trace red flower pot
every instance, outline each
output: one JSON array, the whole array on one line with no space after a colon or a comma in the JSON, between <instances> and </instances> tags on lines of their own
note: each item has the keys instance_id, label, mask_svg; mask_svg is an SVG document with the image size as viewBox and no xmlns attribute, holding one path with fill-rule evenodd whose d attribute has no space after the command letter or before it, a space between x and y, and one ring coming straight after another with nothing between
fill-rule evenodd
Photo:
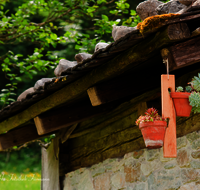
<instances>
[{"instance_id":1,"label":"red flower pot","mask_svg":"<svg viewBox=\"0 0 200 190\"><path fill-rule=\"evenodd\" d=\"M141 130L145 143L146 147L151 149L155 148L159 148L163 146L164 137L165 135L165 131L167 126L167 122L165 121L155 121L153 122L143 122L139 124L139 129Z\"/></svg>"},{"instance_id":2,"label":"red flower pot","mask_svg":"<svg viewBox=\"0 0 200 190\"><path fill-rule=\"evenodd\" d=\"M184 117L189 117L192 109L192 107L189 103L189 97L190 93L186 92L171 92L171 98L173 99L174 107L175 105L176 114L177 116Z\"/></svg>"}]
</instances>

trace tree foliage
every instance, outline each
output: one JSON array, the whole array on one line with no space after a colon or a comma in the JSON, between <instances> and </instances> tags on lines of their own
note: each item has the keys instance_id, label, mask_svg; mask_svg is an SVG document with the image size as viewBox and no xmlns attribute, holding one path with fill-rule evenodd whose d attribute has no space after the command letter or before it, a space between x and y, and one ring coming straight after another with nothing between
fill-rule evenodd
<instances>
[{"instance_id":1,"label":"tree foliage","mask_svg":"<svg viewBox=\"0 0 200 190\"><path fill-rule=\"evenodd\" d=\"M11 102L16 100L17 95L27 88L32 86L27 86L27 83L34 85L30 81L36 76L44 76L45 71L52 76L52 71L58 63L61 58L68 58L72 59L75 53L85 52L89 53L93 53L95 44L101 41L106 42L112 41L111 34L113 24L118 25L135 26L140 20L135 11L130 8L130 4L125 0L40 0L20 0L16 2L7 0L1 1L0 8L0 15L1 19L0 24L0 47L1 51L0 55L1 67L1 86L0 99L2 108Z\"/></svg>"}]
</instances>

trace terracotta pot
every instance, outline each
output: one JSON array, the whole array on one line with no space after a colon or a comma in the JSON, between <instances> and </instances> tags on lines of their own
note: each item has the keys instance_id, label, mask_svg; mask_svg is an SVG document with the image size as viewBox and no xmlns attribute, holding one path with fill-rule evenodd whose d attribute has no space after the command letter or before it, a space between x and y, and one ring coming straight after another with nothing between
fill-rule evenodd
<instances>
[{"instance_id":1,"label":"terracotta pot","mask_svg":"<svg viewBox=\"0 0 200 190\"><path fill-rule=\"evenodd\" d=\"M171 94L170 94L174 104L176 112L176 115L182 117L189 117L192 109L192 107L189 103L189 97L190 93L186 92L171 92Z\"/></svg>"},{"instance_id":2,"label":"terracotta pot","mask_svg":"<svg viewBox=\"0 0 200 190\"><path fill-rule=\"evenodd\" d=\"M144 122L139 124L139 129L141 130L145 143L146 147L151 149L155 148L159 148L163 146L164 137L165 135L165 131L167 126L167 122L165 121L155 121L153 122Z\"/></svg>"}]
</instances>

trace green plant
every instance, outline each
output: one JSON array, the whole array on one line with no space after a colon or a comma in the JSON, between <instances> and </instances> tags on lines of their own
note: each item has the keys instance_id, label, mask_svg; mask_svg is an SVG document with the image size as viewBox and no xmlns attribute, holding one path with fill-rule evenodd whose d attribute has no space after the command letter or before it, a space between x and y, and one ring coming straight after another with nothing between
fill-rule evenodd
<instances>
[{"instance_id":1,"label":"green plant","mask_svg":"<svg viewBox=\"0 0 200 190\"><path fill-rule=\"evenodd\" d=\"M182 92L183 91L183 87L179 86L178 88L177 86L176 92Z\"/></svg>"},{"instance_id":2,"label":"green plant","mask_svg":"<svg viewBox=\"0 0 200 190\"><path fill-rule=\"evenodd\" d=\"M196 76L195 75L191 82L187 83L190 84L191 86L191 88L195 91L200 92L200 73L198 73L198 77Z\"/></svg>"},{"instance_id":3,"label":"green plant","mask_svg":"<svg viewBox=\"0 0 200 190\"><path fill-rule=\"evenodd\" d=\"M188 83L190 86L187 87L190 91L191 89L191 95L190 93L189 100L190 104L192 107L192 111L195 113L200 113L200 73L198 73L198 76L194 76L194 77L191 82ZM188 88L190 87L190 89Z\"/></svg>"},{"instance_id":4,"label":"green plant","mask_svg":"<svg viewBox=\"0 0 200 190\"><path fill-rule=\"evenodd\" d=\"M190 85L185 87L185 91L191 93L189 97L189 101L191 106L192 106L192 111L195 113L200 113L200 73L198 73L198 76L194 76L194 78L192 78L192 81L188 83ZM183 87L179 86L179 88L178 86L176 92L181 92L183 91Z\"/></svg>"},{"instance_id":5,"label":"green plant","mask_svg":"<svg viewBox=\"0 0 200 190\"><path fill-rule=\"evenodd\" d=\"M192 91L192 87L190 86L186 86L185 89L186 92L191 92Z\"/></svg>"},{"instance_id":6,"label":"green plant","mask_svg":"<svg viewBox=\"0 0 200 190\"><path fill-rule=\"evenodd\" d=\"M136 125L138 125L143 122L147 122L160 121L166 121L166 118L164 118L159 115L158 116L158 111L154 108L150 108L145 112L145 116L140 116L136 121Z\"/></svg>"},{"instance_id":7,"label":"green plant","mask_svg":"<svg viewBox=\"0 0 200 190\"><path fill-rule=\"evenodd\" d=\"M0 90L0 109L4 107L8 104L16 100L16 96L32 85L31 80L39 75L46 78L45 72L49 72L50 77L52 77L51 73L58 63L60 59L74 59L74 55L81 52L93 53L95 45L99 42L110 42L113 40L111 36L113 25L136 26L141 20L134 10L132 10L127 0L51 0L21 0L15 1L5 0L0 3L0 48L1 52L0 59L0 81L1 79Z\"/></svg>"},{"instance_id":8,"label":"green plant","mask_svg":"<svg viewBox=\"0 0 200 190\"><path fill-rule=\"evenodd\" d=\"M192 92L189 97L189 101L191 106L192 106L192 111L195 113L200 113L200 93L198 92Z\"/></svg>"}]
</instances>

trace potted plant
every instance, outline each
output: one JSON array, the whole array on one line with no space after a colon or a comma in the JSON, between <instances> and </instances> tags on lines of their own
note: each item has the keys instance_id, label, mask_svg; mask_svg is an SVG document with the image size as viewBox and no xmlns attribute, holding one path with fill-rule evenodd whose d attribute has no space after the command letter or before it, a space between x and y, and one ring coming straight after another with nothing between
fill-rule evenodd
<instances>
[{"instance_id":1,"label":"potted plant","mask_svg":"<svg viewBox=\"0 0 200 190\"><path fill-rule=\"evenodd\" d=\"M154 108L149 108L145 113L145 115L138 118L136 122L136 125L139 125L139 129L141 130L145 143L146 147L149 148L159 148L163 146L163 144L165 132L167 125L166 118L164 118L158 115L158 111Z\"/></svg>"},{"instance_id":2,"label":"potted plant","mask_svg":"<svg viewBox=\"0 0 200 190\"><path fill-rule=\"evenodd\" d=\"M198 77L196 76L195 75L191 82L187 83L190 85L185 88L185 92L183 92L183 88L180 86L177 88L176 92L171 92L171 96L173 100L177 116L188 117L190 116L191 110L195 113L200 113L200 73L198 73Z\"/></svg>"},{"instance_id":3,"label":"potted plant","mask_svg":"<svg viewBox=\"0 0 200 190\"><path fill-rule=\"evenodd\" d=\"M183 87L179 86L179 88L178 86L176 92L172 92L170 93L171 97L173 100L174 106L176 111L176 115L182 117L189 117L192 109L192 107L189 103L189 97L191 93L186 90L186 92L183 92ZM188 89L189 89L189 85L188 87L185 88Z\"/></svg>"}]
</instances>

